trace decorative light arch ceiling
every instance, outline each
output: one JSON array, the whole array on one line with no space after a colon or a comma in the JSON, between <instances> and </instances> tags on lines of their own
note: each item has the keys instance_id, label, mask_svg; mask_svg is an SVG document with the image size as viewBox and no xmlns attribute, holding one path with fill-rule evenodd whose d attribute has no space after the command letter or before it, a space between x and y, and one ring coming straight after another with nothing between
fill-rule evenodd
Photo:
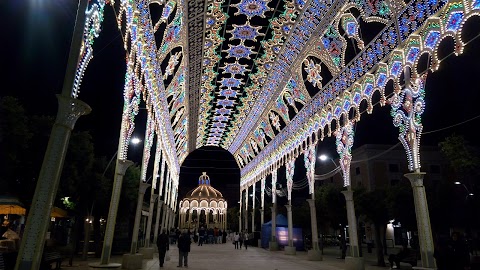
<instances>
[{"instance_id":1,"label":"decorative light arch ceiling","mask_svg":"<svg viewBox=\"0 0 480 270\"><path fill-rule=\"evenodd\" d=\"M440 42L448 35L455 38L457 52L461 53L464 42L461 38L462 24L472 16L479 16L480 0L377 0L339 0L335 1L303 0L203 0L193 1L173 0L151 1L121 1L113 4L117 10L119 26L126 30L124 38L131 65L126 74L132 84L141 85L133 87L129 97L132 101L141 90L155 117L157 134L162 137L162 142L168 158L178 166L190 152L202 146L220 146L232 153L242 169L244 175L281 159L282 152L288 152L302 144L312 133L319 133L321 137L331 132L331 124L352 113L360 121L359 110L360 102L367 101L369 114L372 110L371 95L378 90L385 102L384 87L390 79L398 87L403 68L408 65L415 70L421 55L427 53L431 58L429 68L436 69L439 63L436 52Z\"/></svg>"}]
</instances>

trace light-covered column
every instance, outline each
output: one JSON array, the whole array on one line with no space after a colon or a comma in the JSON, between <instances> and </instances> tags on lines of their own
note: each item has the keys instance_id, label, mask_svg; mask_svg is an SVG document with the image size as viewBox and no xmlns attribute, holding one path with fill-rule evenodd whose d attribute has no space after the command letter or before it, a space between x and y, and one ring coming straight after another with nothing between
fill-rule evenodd
<instances>
[{"instance_id":1,"label":"light-covered column","mask_svg":"<svg viewBox=\"0 0 480 270\"><path fill-rule=\"evenodd\" d=\"M248 232L248 200L249 196L248 191L248 185L245 190L245 201L244 218L244 231L247 232Z\"/></svg>"},{"instance_id":2,"label":"light-covered column","mask_svg":"<svg viewBox=\"0 0 480 270\"><path fill-rule=\"evenodd\" d=\"M342 170L344 185L348 189L342 192L346 200L346 204L349 236L350 256L345 257L346 267L347 270L354 269L364 269L364 261L362 257L360 257L358 240L357 225L353 197L353 191L351 190L350 167L352 157L351 154L351 149L354 139L354 134L353 123L349 121L339 130L335 132L336 138L337 151L340 156L340 165Z\"/></svg>"},{"instance_id":3,"label":"light-covered column","mask_svg":"<svg viewBox=\"0 0 480 270\"><path fill-rule=\"evenodd\" d=\"M262 175L261 182L261 203L260 214L261 212L260 226L261 226L265 223L264 220L264 207L265 189L265 185L266 177Z\"/></svg>"},{"instance_id":4,"label":"light-covered column","mask_svg":"<svg viewBox=\"0 0 480 270\"><path fill-rule=\"evenodd\" d=\"M410 180L413 190L415 209L419 234L419 241L422 266L425 269L435 269L435 264L433 254L433 241L428 208L423 181L424 173L420 172L421 165L420 158L420 143L423 127L421 117L426 106L424 97L426 80L428 73L417 77L412 80L410 73L410 67L405 67L404 72L405 84L402 90L394 94L388 101L392 108L393 123L395 127L399 127L399 139L406 150L406 154L408 161L408 167L411 172L404 176Z\"/></svg>"},{"instance_id":5,"label":"light-covered column","mask_svg":"<svg viewBox=\"0 0 480 270\"><path fill-rule=\"evenodd\" d=\"M155 154L154 167L152 179L152 194L154 193L153 191L157 189L157 185L161 185L162 184L157 182L164 180L160 178L160 168L162 156L161 142L160 135L159 137L157 133L156 153ZM154 237L153 239L154 247L156 242L158 234L158 226L159 214L158 212L160 204L161 192L158 188L159 191L157 195L158 200L157 204L157 208L155 220L154 231ZM149 222L153 222L153 212L151 212L149 218Z\"/></svg>"},{"instance_id":6,"label":"light-covered column","mask_svg":"<svg viewBox=\"0 0 480 270\"><path fill-rule=\"evenodd\" d=\"M142 158L141 173L140 179L137 204L135 216L134 226L132 236L132 240L131 245L130 254L135 254L137 251L138 232L140 223L144 196L146 189L152 185L146 183L146 177L150 156L151 149L155 133L155 120L150 108L147 108L148 112L146 124L145 136L143 154Z\"/></svg>"},{"instance_id":7,"label":"light-covered column","mask_svg":"<svg viewBox=\"0 0 480 270\"><path fill-rule=\"evenodd\" d=\"M413 190L415 210L416 215L420 250L422 265L421 267L435 269L435 263L433 255L434 249L428 206L425 190L423 183L423 179L425 174L424 172L414 172L403 175L409 179Z\"/></svg>"},{"instance_id":8,"label":"light-covered column","mask_svg":"<svg viewBox=\"0 0 480 270\"><path fill-rule=\"evenodd\" d=\"M308 180L309 188L309 193L312 197L306 201L309 203L311 220L312 242L312 249L308 251L308 259L314 261L319 261L323 260L322 252L321 252L318 241L318 232L316 212L315 197L315 174L316 152L316 143L312 143L310 138L310 143L304 153L304 162L306 170L306 175Z\"/></svg>"},{"instance_id":9,"label":"light-covered column","mask_svg":"<svg viewBox=\"0 0 480 270\"><path fill-rule=\"evenodd\" d=\"M170 226L173 228L175 228L176 213L175 209L171 209L171 213Z\"/></svg>"},{"instance_id":10,"label":"light-covered column","mask_svg":"<svg viewBox=\"0 0 480 270\"><path fill-rule=\"evenodd\" d=\"M242 214L243 210L242 212L243 195L243 191L244 190L240 189L240 193L239 210L239 216L238 214L239 222L239 232L243 231L242 230Z\"/></svg>"},{"instance_id":11,"label":"light-covered column","mask_svg":"<svg viewBox=\"0 0 480 270\"><path fill-rule=\"evenodd\" d=\"M158 234L160 227L160 219L161 211L163 203L163 201L162 200L158 200L157 205L156 215L155 219L154 236L154 244L157 242Z\"/></svg>"},{"instance_id":12,"label":"light-covered column","mask_svg":"<svg viewBox=\"0 0 480 270\"><path fill-rule=\"evenodd\" d=\"M158 194L152 194L150 200L149 210L149 214L147 222L146 235L145 247L150 247L150 243L151 227L153 219L153 211L156 200L158 196ZM154 190L153 187L152 190Z\"/></svg>"},{"instance_id":13,"label":"light-covered column","mask_svg":"<svg viewBox=\"0 0 480 270\"><path fill-rule=\"evenodd\" d=\"M276 200L276 192L277 176L277 172L275 167L272 172L272 186L271 190L272 194L272 204L271 211L272 215L271 232L271 236L269 244L269 250L273 251L278 250L278 243L276 237L276 209L277 205Z\"/></svg>"},{"instance_id":14,"label":"light-covered column","mask_svg":"<svg viewBox=\"0 0 480 270\"><path fill-rule=\"evenodd\" d=\"M162 214L161 227L162 231L163 229L167 229L165 225L166 225L166 220L167 214L166 216L167 209L167 205L166 207L165 202L162 206Z\"/></svg>"},{"instance_id":15,"label":"light-covered column","mask_svg":"<svg viewBox=\"0 0 480 270\"><path fill-rule=\"evenodd\" d=\"M166 226L169 231L172 227L171 220L172 213L172 209L168 206L167 205L167 210L166 225Z\"/></svg>"},{"instance_id":16,"label":"light-covered column","mask_svg":"<svg viewBox=\"0 0 480 270\"><path fill-rule=\"evenodd\" d=\"M169 191L170 181L169 172L167 169L166 174L167 174L165 188L164 196L165 200L164 204L164 213L162 217L162 228L166 229L167 231L169 230L168 223L168 214L169 196Z\"/></svg>"},{"instance_id":17,"label":"light-covered column","mask_svg":"<svg viewBox=\"0 0 480 270\"><path fill-rule=\"evenodd\" d=\"M16 269L38 269L40 266L45 237L50 221L50 213L56 195L65 157L67 150L71 133L78 118L83 115L88 114L91 110L87 104L77 99L70 98L63 95L57 95L59 107L55 123L52 129L42 165L28 217L18 256Z\"/></svg>"},{"instance_id":18,"label":"light-covered column","mask_svg":"<svg viewBox=\"0 0 480 270\"><path fill-rule=\"evenodd\" d=\"M359 249L357 231L357 226L353 197L353 191L352 191L350 186L349 185L347 190L342 192L346 200L347 215L348 223L348 229L350 242L350 252L352 257L359 257Z\"/></svg>"},{"instance_id":19,"label":"light-covered column","mask_svg":"<svg viewBox=\"0 0 480 270\"><path fill-rule=\"evenodd\" d=\"M102 250L101 259L100 265L110 265L109 261L110 259L113 239L120 197L123 180L126 171L134 162L127 160L121 160L117 159L116 162L115 176L113 185L112 189L112 193L105 231L104 241Z\"/></svg>"},{"instance_id":20,"label":"light-covered column","mask_svg":"<svg viewBox=\"0 0 480 270\"><path fill-rule=\"evenodd\" d=\"M255 230L255 206L256 196L255 192L256 186L256 182L253 183L252 198L252 213L251 211L252 219L252 223L251 221L252 226L251 231L254 232Z\"/></svg>"},{"instance_id":21,"label":"light-covered column","mask_svg":"<svg viewBox=\"0 0 480 270\"><path fill-rule=\"evenodd\" d=\"M288 204L284 206L287 208L288 230L288 244L289 245L284 248L285 254L290 255L295 255L296 253L296 249L294 245L293 244L293 223L291 203L291 195L293 187L293 178L295 166L295 159L291 158L287 161L286 166L286 170L287 190L287 194Z\"/></svg>"},{"instance_id":22,"label":"light-covered column","mask_svg":"<svg viewBox=\"0 0 480 270\"><path fill-rule=\"evenodd\" d=\"M144 196L145 193L147 188L151 185L146 183L142 182L139 185L139 189L137 202L136 215L134 225L134 229L132 235L132 241L131 245L130 254L136 254L137 250L138 237L141 214Z\"/></svg>"}]
</instances>

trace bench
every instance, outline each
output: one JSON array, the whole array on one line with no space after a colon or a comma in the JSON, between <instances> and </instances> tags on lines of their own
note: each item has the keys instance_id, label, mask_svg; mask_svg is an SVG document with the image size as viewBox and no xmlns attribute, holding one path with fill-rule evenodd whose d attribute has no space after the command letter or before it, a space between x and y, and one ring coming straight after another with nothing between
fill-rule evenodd
<instances>
[{"instance_id":1,"label":"bench","mask_svg":"<svg viewBox=\"0 0 480 270\"><path fill-rule=\"evenodd\" d=\"M55 268L52 268L55 269L61 269L61 264L63 260L63 257L61 253L57 251L45 251L43 255L42 262L45 268L48 269L52 269L51 267L51 263L55 263Z\"/></svg>"}]
</instances>

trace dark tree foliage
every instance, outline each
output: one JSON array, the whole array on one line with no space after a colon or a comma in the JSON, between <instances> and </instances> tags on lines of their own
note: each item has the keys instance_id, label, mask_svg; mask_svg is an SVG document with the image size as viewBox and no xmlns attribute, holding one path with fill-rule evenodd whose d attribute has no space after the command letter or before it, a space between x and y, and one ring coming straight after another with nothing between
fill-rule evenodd
<instances>
[{"instance_id":1,"label":"dark tree foliage","mask_svg":"<svg viewBox=\"0 0 480 270\"><path fill-rule=\"evenodd\" d=\"M315 194L317 214L317 219L321 228L332 228L337 231L340 227L340 224L344 225L347 224L346 207L345 198L341 192L343 188L332 185L323 185L316 189Z\"/></svg>"}]
</instances>

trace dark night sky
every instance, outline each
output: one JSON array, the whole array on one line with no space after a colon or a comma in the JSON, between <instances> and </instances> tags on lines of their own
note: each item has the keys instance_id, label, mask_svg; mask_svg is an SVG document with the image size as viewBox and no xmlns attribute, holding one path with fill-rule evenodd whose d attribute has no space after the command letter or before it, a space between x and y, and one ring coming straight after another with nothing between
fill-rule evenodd
<instances>
[{"instance_id":1,"label":"dark night sky","mask_svg":"<svg viewBox=\"0 0 480 270\"><path fill-rule=\"evenodd\" d=\"M55 114L57 109L56 95L61 92L76 11L76 1L56 0L32 1L11 1L0 1L0 22L3 27L3 37L0 46L2 53L1 67L3 71L1 75L2 85L1 96L10 95L18 97L30 113ZM79 119L75 129L91 129L97 153L109 157L116 151L123 100L122 96L125 70L125 55L121 38L110 6L106 6L105 19L102 31L94 46L94 56L86 72L82 85L80 98L92 107L92 113ZM479 85L477 81L480 71L480 39L477 38L466 47L464 54L458 57L450 56L442 62L439 70L429 75L426 88L426 110L423 116L424 132L434 131L464 122L479 115L478 102L480 95ZM238 184L239 174L232 157L227 153L206 148L195 151L182 166L181 179L185 180L179 195L196 186L201 171L207 171L212 180L213 186L223 192L222 187L225 183ZM354 148L366 143L381 143L394 144L398 142L396 128L393 127L388 107L375 106L373 115L364 115L357 125ZM478 119L454 127L421 136L423 144L435 145L445 137L455 132L462 134L473 143L477 144L474 130L479 123ZM480 19L474 18L466 24L464 31L467 41L479 34ZM452 51L452 42L446 41L441 51L441 55L446 55ZM319 149L326 149L333 154L334 149L333 140L329 139ZM135 135L143 138L144 125L140 122ZM141 155L135 155L132 159L139 162ZM141 110L139 118L145 118Z\"/></svg>"}]
</instances>

